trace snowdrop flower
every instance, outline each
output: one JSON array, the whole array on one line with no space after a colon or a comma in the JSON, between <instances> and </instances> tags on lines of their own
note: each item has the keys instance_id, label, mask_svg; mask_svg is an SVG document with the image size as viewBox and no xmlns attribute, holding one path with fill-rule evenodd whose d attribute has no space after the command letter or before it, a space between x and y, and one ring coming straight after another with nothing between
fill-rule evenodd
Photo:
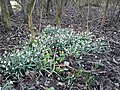
<instances>
[{"instance_id":1,"label":"snowdrop flower","mask_svg":"<svg viewBox=\"0 0 120 90\"><path fill-rule=\"evenodd\" d=\"M6 61L4 61L4 64L6 64Z\"/></svg>"},{"instance_id":2,"label":"snowdrop flower","mask_svg":"<svg viewBox=\"0 0 120 90\"><path fill-rule=\"evenodd\" d=\"M22 52L21 50L21 54L24 54L23 50Z\"/></svg>"},{"instance_id":3,"label":"snowdrop flower","mask_svg":"<svg viewBox=\"0 0 120 90\"><path fill-rule=\"evenodd\" d=\"M13 81L10 81L10 84L13 84Z\"/></svg>"},{"instance_id":4,"label":"snowdrop flower","mask_svg":"<svg viewBox=\"0 0 120 90\"><path fill-rule=\"evenodd\" d=\"M69 66L70 63L66 61L64 63L65 66Z\"/></svg>"},{"instance_id":5,"label":"snowdrop flower","mask_svg":"<svg viewBox=\"0 0 120 90\"><path fill-rule=\"evenodd\" d=\"M80 56L80 60L81 59L84 57Z\"/></svg>"},{"instance_id":6,"label":"snowdrop flower","mask_svg":"<svg viewBox=\"0 0 120 90\"><path fill-rule=\"evenodd\" d=\"M22 58L25 58L24 54L23 56L22 54Z\"/></svg>"},{"instance_id":7,"label":"snowdrop flower","mask_svg":"<svg viewBox=\"0 0 120 90\"><path fill-rule=\"evenodd\" d=\"M31 58L30 61L33 61L33 58Z\"/></svg>"},{"instance_id":8,"label":"snowdrop flower","mask_svg":"<svg viewBox=\"0 0 120 90\"><path fill-rule=\"evenodd\" d=\"M8 61L8 66L10 66L10 61Z\"/></svg>"},{"instance_id":9,"label":"snowdrop flower","mask_svg":"<svg viewBox=\"0 0 120 90\"><path fill-rule=\"evenodd\" d=\"M14 70L14 67L12 67L12 70Z\"/></svg>"},{"instance_id":10,"label":"snowdrop flower","mask_svg":"<svg viewBox=\"0 0 120 90\"><path fill-rule=\"evenodd\" d=\"M30 61L28 58L27 60L28 64Z\"/></svg>"},{"instance_id":11,"label":"snowdrop flower","mask_svg":"<svg viewBox=\"0 0 120 90\"><path fill-rule=\"evenodd\" d=\"M18 51L17 56L20 56L20 53Z\"/></svg>"},{"instance_id":12,"label":"snowdrop flower","mask_svg":"<svg viewBox=\"0 0 120 90\"><path fill-rule=\"evenodd\" d=\"M4 59L6 56L4 53L3 55Z\"/></svg>"},{"instance_id":13,"label":"snowdrop flower","mask_svg":"<svg viewBox=\"0 0 120 90\"><path fill-rule=\"evenodd\" d=\"M19 65L22 66L21 62Z\"/></svg>"},{"instance_id":14,"label":"snowdrop flower","mask_svg":"<svg viewBox=\"0 0 120 90\"><path fill-rule=\"evenodd\" d=\"M5 54L7 54L7 51L4 51Z\"/></svg>"},{"instance_id":15,"label":"snowdrop flower","mask_svg":"<svg viewBox=\"0 0 120 90\"><path fill-rule=\"evenodd\" d=\"M6 65L2 65L3 69L5 66Z\"/></svg>"},{"instance_id":16,"label":"snowdrop flower","mask_svg":"<svg viewBox=\"0 0 120 90\"><path fill-rule=\"evenodd\" d=\"M36 55L39 55L40 53L41 52L37 52Z\"/></svg>"},{"instance_id":17,"label":"snowdrop flower","mask_svg":"<svg viewBox=\"0 0 120 90\"><path fill-rule=\"evenodd\" d=\"M0 62L3 63L3 61Z\"/></svg>"},{"instance_id":18,"label":"snowdrop flower","mask_svg":"<svg viewBox=\"0 0 120 90\"><path fill-rule=\"evenodd\" d=\"M8 70L8 68L5 69Z\"/></svg>"},{"instance_id":19,"label":"snowdrop flower","mask_svg":"<svg viewBox=\"0 0 120 90\"><path fill-rule=\"evenodd\" d=\"M18 50L17 48L16 53L19 53L19 49Z\"/></svg>"}]
</instances>

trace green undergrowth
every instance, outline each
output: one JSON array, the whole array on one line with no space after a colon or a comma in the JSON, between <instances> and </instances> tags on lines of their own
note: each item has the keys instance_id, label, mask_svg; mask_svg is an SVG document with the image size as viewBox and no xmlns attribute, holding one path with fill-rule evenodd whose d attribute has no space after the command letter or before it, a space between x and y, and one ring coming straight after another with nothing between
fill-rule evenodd
<instances>
[{"instance_id":1,"label":"green undergrowth","mask_svg":"<svg viewBox=\"0 0 120 90\"><path fill-rule=\"evenodd\" d=\"M23 49L21 50L15 50L10 54L6 56L4 56L4 58L0 60L0 74L4 75L5 76L20 76L24 75L25 72L29 70L33 70L39 72L45 71L49 73L49 75L53 73L54 72L59 73L65 71L60 67L58 66L62 63L63 63L66 65L69 65L69 62L64 63L67 60L70 55L76 59L74 60L79 60L79 56L80 57L84 55L98 53L103 52L106 46L107 46L106 42L102 39L98 38L99 39L93 39L94 35L91 34L93 33L87 32L76 32L69 28L63 29L55 27L49 26L47 26L41 34L33 40L33 41L29 46L28 44L24 45Z\"/></svg>"}]
</instances>

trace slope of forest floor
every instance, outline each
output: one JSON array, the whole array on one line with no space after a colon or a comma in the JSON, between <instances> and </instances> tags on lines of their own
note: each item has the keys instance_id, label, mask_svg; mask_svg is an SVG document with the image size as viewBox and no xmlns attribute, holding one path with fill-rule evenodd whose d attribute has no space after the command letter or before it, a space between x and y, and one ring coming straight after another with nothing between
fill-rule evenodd
<instances>
[{"instance_id":1,"label":"slope of forest floor","mask_svg":"<svg viewBox=\"0 0 120 90\"><path fill-rule=\"evenodd\" d=\"M43 76L40 76L38 82L34 81L35 76L35 72L34 71L28 72L30 73L26 75L20 80L12 80L14 81L13 86L17 89L15 90L20 90L21 86L22 86L28 90L27 87L31 87L33 88L29 90L44 90L48 87L53 87L57 90L120 90L120 11L116 12L114 16L110 14L107 17L107 19L102 29L100 26L100 19L101 11L99 7L91 7L90 9L89 22L89 29L96 37L96 38L100 37L104 37L109 44L109 48L106 52L98 54L91 55L87 55L83 57L80 59L81 63L86 71L80 77L76 79L72 78L72 74L74 73L74 69L76 69L77 65L77 64L72 57L67 61L69 61L71 66L70 70L61 74L61 75L64 79L65 76L70 76L68 80L60 80L60 76L56 74L51 75L50 77L46 76L45 72ZM0 56L7 54L6 52L12 51L10 50L14 48L20 49L20 44L29 39L29 35L30 33L28 29L27 25L23 24L22 21L23 16L22 13L17 13L16 15L12 16L12 25L8 32L4 32L4 29L2 24L0 24ZM70 9L65 9L63 14L62 27L65 28L71 26L76 31L83 31L87 28L85 27L86 19L87 14L82 16L71 7L68 8ZM47 22L49 20L49 24L55 26L55 15L51 13L49 18L48 20L46 18L43 14L42 29L46 27L48 23ZM34 19L34 28L36 32L38 32L39 18L40 17L35 17L35 14L33 15ZM4 81L5 77L1 78L1 74L0 76L0 84L2 85L6 82ZM100 65L96 68L94 63L100 63L103 65ZM86 75L90 78L86 80ZM94 77L94 82L92 82L92 77ZM82 11L83 12L85 11L85 7ZM88 86L88 83L85 82L90 82Z\"/></svg>"}]
</instances>

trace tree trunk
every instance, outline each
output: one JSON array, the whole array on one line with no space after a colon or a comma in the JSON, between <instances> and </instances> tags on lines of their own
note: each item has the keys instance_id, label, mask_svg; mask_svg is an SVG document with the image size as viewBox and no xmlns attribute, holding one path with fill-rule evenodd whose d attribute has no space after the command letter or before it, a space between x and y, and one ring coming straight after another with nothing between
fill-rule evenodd
<instances>
[{"instance_id":1,"label":"tree trunk","mask_svg":"<svg viewBox=\"0 0 120 90\"><path fill-rule=\"evenodd\" d=\"M35 37L35 34L33 26L32 16L32 12L33 12L35 6L36 0L32 0L28 3L27 8L28 20L28 26L31 33L31 39L30 37L31 42Z\"/></svg>"},{"instance_id":2,"label":"tree trunk","mask_svg":"<svg viewBox=\"0 0 120 90\"><path fill-rule=\"evenodd\" d=\"M27 8L27 4L28 4L26 0L21 0L22 11L24 16L24 23L28 23L28 19Z\"/></svg>"},{"instance_id":3,"label":"tree trunk","mask_svg":"<svg viewBox=\"0 0 120 90\"><path fill-rule=\"evenodd\" d=\"M55 4L56 4L55 8L56 12L56 25L61 27L62 20L62 16L63 4L63 0L55 0Z\"/></svg>"},{"instance_id":4,"label":"tree trunk","mask_svg":"<svg viewBox=\"0 0 120 90\"><path fill-rule=\"evenodd\" d=\"M2 21L5 27L5 28L9 28L10 26L10 18L8 6L7 4L9 3L7 1L9 0L0 0L1 10L2 17Z\"/></svg>"}]
</instances>

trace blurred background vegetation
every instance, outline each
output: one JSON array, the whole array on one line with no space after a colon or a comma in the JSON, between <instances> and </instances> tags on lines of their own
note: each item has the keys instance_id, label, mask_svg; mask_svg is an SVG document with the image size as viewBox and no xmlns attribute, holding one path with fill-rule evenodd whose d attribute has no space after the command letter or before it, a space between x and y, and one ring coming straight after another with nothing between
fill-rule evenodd
<instances>
[{"instance_id":1,"label":"blurred background vegetation","mask_svg":"<svg viewBox=\"0 0 120 90\"><path fill-rule=\"evenodd\" d=\"M31 33L31 39L35 37L34 27L33 18L33 13L37 16L35 17L39 17L39 23L36 23L40 26L38 26L39 31L43 31L41 29L41 25L43 21L42 20L43 16L43 12L46 13L47 19L47 24L50 24L49 18L51 13L55 13L55 20L56 26L62 27L62 23L63 13L65 13L64 9L69 6L75 7L75 9L81 16L85 16L84 15L83 11L84 12L83 8L87 8L85 14L86 12L86 18L83 19L84 22L83 27L87 27L87 31L89 29L88 26L89 28L88 22L89 24L89 16L90 12L89 8L92 7L98 7L101 9L97 9L103 11L99 14L101 14L101 17L97 17L100 18L101 27L103 26L106 19L107 13L109 9L113 9L111 13L112 13L113 17L114 17L115 12L119 10L120 6L120 0L0 0L0 4L1 8L0 9L1 19L2 23L6 29L5 28L6 32L10 27L12 23L11 21L11 17L17 13L21 11L24 17L24 21L23 19L24 24L28 24L29 29Z\"/></svg>"}]
</instances>

